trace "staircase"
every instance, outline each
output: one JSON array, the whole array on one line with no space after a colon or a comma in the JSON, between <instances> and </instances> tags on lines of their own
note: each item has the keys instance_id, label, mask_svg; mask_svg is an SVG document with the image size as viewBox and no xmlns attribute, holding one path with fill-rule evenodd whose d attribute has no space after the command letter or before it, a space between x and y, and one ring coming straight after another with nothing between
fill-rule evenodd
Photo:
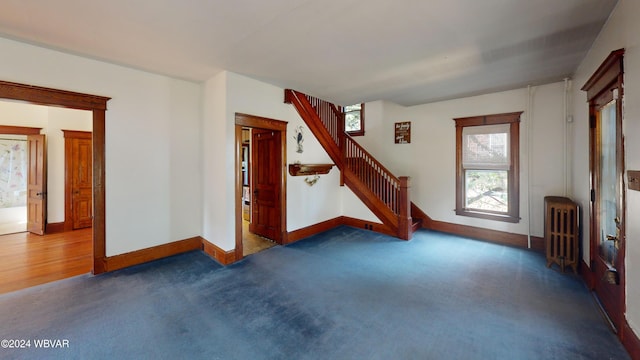
<instances>
[{"instance_id":1,"label":"staircase","mask_svg":"<svg viewBox=\"0 0 640 360\"><path fill-rule=\"evenodd\" d=\"M408 177L396 177L372 156L349 135L344 130L344 118L342 112L333 104L287 88L285 92L285 102L293 105L309 128L317 138L341 172L341 185L347 185L360 200L379 218L390 233L397 234L398 238L408 240L412 238L414 231L421 227L421 220L413 220L411 216L411 205L408 192L410 185Z\"/></svg>"}]
</instances>

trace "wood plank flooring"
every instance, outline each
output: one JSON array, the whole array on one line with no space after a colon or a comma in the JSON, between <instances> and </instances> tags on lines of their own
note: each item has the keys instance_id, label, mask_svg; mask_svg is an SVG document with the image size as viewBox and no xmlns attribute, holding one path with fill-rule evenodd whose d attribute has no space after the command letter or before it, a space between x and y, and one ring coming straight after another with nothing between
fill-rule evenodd
<instances>
[{"instance_id":1,"label":"wood plank flooring","mask_svg":"<svg viewBox=\"0 0 640 360\"><path fill-rule=\"evenodd\" d=\"M92 267L92 228L40 236L28 233L19 233L0 236L0 294L9 292L90 272Z\"/></svg>"}]
</instances>

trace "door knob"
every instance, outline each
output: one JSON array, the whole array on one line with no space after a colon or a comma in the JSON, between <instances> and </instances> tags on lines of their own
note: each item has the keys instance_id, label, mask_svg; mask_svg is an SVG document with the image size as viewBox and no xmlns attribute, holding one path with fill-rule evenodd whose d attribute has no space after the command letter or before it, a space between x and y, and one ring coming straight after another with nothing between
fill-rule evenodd
<instances>
[{"instance_id":1,"label":"door knob","mask_svg":"<svg viewBox=\"0 0 640 360\"><path fill-rule=\"evenodd\" d=\"M607 240L613 241L613 242L615 249L619 249L619 245L620 239L619 241L619 236L615 235L616 236L612 235L609 234L605 236Z\"/></svg>"},{"instance_id":2,"label":"door knob","mask_svg":"<svg viewBox=\"0 0 640 360\"><path fill-rule=\"evenodd\" d=\"M607 240L619 241L617 240L619 240L618 236L610 235L606 235Z\"/></svg>"},{"instance_id":3,"label":"door knob","mask_svg":"<svg viewBox=\"0 0 640 360\"><path fill-rule=\"evenodd\" d=\"M615 249L619 249L620 237L620 228L618 227L616 227L616 235L607 234L606 236L606 240L613 241ZM619 224L619 218L616 218L616 223Z\"/></svg>"}]
</instances>

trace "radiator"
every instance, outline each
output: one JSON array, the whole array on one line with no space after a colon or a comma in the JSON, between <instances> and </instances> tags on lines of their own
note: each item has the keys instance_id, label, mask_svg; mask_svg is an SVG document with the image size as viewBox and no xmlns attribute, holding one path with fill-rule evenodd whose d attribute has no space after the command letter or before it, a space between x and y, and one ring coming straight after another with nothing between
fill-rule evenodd
<instances>
[{"instance_id":1,"label":"radiator","mask_svg":"<svg viewBox=\"0 0 640 360\"><path fill-rule=\"evenodd\" d=\"M576 203L566 197L548 196L545 199L545 235L547 267L551 267L552 264L557 264L563 273L566 266L571 266L576 274L579 260L579 238L578 207Z\"/></svg>"}]
</instances>

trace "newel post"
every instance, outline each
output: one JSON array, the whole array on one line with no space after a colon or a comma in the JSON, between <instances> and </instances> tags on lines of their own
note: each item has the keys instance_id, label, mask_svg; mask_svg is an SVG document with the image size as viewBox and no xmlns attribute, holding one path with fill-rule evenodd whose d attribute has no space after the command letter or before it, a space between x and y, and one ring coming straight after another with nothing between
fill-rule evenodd
<instances>
[{"instance_id":1,"label":"newel post","mask_svg":"<svg viewBox=\"0 0 640 360\"><path fill-rule=\"evenodd\" d=\"M410 212L410 203L409 194L410 182L410 178L406 176L401 176L403 177L399 177L400 182L399 205L398 237L403 240L407 240L411 239L412 235L411 226L412 228L412 220Z\"/></svg>"}]
</instances>

